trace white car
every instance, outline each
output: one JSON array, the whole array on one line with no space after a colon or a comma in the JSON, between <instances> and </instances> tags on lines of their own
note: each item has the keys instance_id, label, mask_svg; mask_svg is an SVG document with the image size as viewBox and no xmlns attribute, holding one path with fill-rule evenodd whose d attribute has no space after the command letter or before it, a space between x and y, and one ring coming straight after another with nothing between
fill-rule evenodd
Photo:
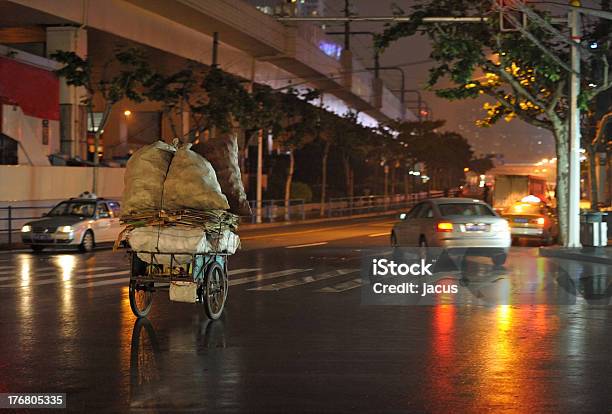
<instances>
[{"instance_id":1,"label":"white car","mask_svg":"<svg viewBox=\"0 0 612 414\"><path fill-rule=\"evenodd\" d=\"M505 263L511 243L510 229L507 221L497 215L491 207L482 201L468 198L439 198L426 200L416 205L407 213L400 215L400 221L394 225L391 235L391 244L397 247L404 246L437 247L445 248L450 254L454 251L467 255L491 257L494 264L499 266Z\"/></svg>"},{"instance_id":2,"label":"white car","mask_svg":"<svg viewBox=\"0 0 612 414\"><path fill-rule=\"evenodd\" d=\"M91 251L97 243L108 242L114 242L123 228L120 222L120 205L118 201L99 198L72 198L61 202L39 220L28 222L21 228L22 242L35 251L41 251L48 247L75 246L85 253Z\"/></svg>"}]
</instances>

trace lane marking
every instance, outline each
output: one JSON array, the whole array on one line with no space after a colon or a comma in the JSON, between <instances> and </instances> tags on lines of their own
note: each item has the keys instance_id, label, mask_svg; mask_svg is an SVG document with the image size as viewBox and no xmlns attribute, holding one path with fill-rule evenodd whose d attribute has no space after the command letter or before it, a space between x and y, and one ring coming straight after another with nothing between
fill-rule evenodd
<instances>
[{"instance_id":1,"label":"lane marking","mask_svg":"<svg viewBox=\"0 0 612 414\"><path fill-rule=\"evenodd\" d=\"M229 276L232 276L244 273L245 273L262 270L260 269L262 268L245 268L243 269L229 270L228 273Z\"/></svg>"},{"instance_id":2,"label":"lane marking","mask_svg":"<svg viewBox=\"0 0 612 414\"><path fill-rule=\"evenodd\" d=\"M126 284L129 282L130 278L121 278L119 279L105 280L103 281L91 282L74 285L72 287L81 289L84 288L109 285L118 284Z\"/></svg>"},{"instance_id":3,"label":"lane marking","mask_svg":"<svg viewBox=\"0 0 612 414\"><path fill-rule=\"evenodd\" d=\"M317 292L332 293L338 293L343 292L354 289L359 287L363 285L361 278L358 278L343 282L330 287L326 287L321 289L318 289Z\"/></svg>"},{"instance_id":4,"label":"lane marking","mask_svg":"<svg viewBox=\"0 0 612 414\"><path fill-rule=\"evenodd\" d=\"M241 237L241 240L252 240L266 238L276 237L280 236L299 235L325 231L333 231L339 229L355 227L361 227L373 225L380 225L389 223L393 223L396 221L386 221L382 223L362 223L340 226L333 226L316 229L299 231L279 233L273 233L262 235L253 236Z\"/></svg>"},{"instance_id":5,"label":"lane marking","mask_svg":"<svg viewBox=\"0 0 612 414\"><path fill-rule=\"evenodd\" d=\"M358 269L338 269L335 270L316 275L302 277L282 282L275 283L254 288L248 289L254 291L275 291L316 282L357 272L360 270Z\"/></svg>"},{"instance_id":6,"label":"lane marking","mask_svg":"<svg viewBox=\"0 0 612 414\"><path fill-rule=\"evenodd\" d=\"M292 249L306 247L316 246L328 244L330 242L324 241L326 242L321 242L306 244L290 246L287 246L284 248L288 249Z\"/></svg>"},{"instance_id":7,"label":"lane marking","mask_svg":"<svg viewBox=\"0 0 612 414\"><path fill-rule=\"evenodd\" d=\"M386 232L382 233L377 233L368 235L368 237L372 237L370 238L377 237L386 236L390 236L390 232Z\"/></svg>"},{"instance_id":8,"label":"lane marking","mask_svg":"<svg viewBox=\"0 0 612 414\"><path fill-rule=\"evenodd\" d=\"M287 276L293 274L305 272L313 270L314 269L288 269L286 270L279 271L266 274L262 274L231 280L229 282L229 286L233 286L240 285L253 282L262 281L280 277Z\"/></svg>"}]
</instances>

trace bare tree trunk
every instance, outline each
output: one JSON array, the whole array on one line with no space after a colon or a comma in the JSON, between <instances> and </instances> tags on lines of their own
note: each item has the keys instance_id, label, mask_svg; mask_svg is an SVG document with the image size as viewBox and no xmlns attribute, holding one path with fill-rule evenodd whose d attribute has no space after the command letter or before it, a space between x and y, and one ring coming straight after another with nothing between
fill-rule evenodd
<instances>
[{"instance_id":1,"label":"bare tree trunk","mask_svg":"<svg viewBox=\"0 0 612 414\"><path fill-rule=\"evenodd\" d=\"M597 156L595 149L592 145L586 145L586 149L588 156L589 175L590 195L592 208L595 208L599 202L598 186L596 170Z\"/></svg>"},{"instance_id":2,"label":"bare tree trunk","mask_svg":"<svg viewBox=\"0 0 612 414\"><path fill-rule=\"evenodd\" d=\"M346 194L347 198L351 196L351 188L350 169L350 163L348 157L344 156L343 157L343 163L345 175Z\"/></svg>"},{"instance_id":3,"label":"bare tree trunk","mask_svg":"<svg viewBox=\"0 0 612 414\"><path fill-rule=\"evenodd\" d=\"M391 189L390 193L391 195L395 195L396 191L396 171L395 164L393 164L391 168Z\"/></svg>"},{"instance_id":4,"label":"bare tree trunk","mask_svg":"<svg viewBox=\"0 0 612 414\"><path fill-rule=\"evenodd\" d=\"M289 166L285 186L285 198L284 202L285 206L285 220L290 220L290 208L291 188L292 180L294 172L295 164L294 151L292 148L289 152Z\"/></svg>"},{"instance_id":5,"label":"bare tree trunk","mask_svg":"<svg viewBox=\"0 0 612 414\"><path fill-rule=\"evenodd\" d=\"M569 211L569 139L567 126L559 123L554 128L553 133L555 137L556 144L557 164L557 185L555 191L555 195L557 202L557 212L559 224L559 241L562 245L567 246L567 242Z\"/></svg>"},{"instance_id":6,"label":"bare tree trunk","mask_svg":"<svg viewBox=\"0 0 612 414\"><path fill-rule=\"evenodd\" d=\"M329 152L331 144L329 141L326 141L324 146L322 158L321 185L320 213L321 217L325 215L326 188L327 184L327 164Z\"/></svg>"}]
</instances>

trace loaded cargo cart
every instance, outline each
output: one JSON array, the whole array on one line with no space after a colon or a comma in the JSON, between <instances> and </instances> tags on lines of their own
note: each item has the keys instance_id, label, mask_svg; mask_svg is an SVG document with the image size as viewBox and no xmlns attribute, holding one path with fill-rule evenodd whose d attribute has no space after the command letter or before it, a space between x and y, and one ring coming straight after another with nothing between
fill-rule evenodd
<instances>
[{"instance_id":1,"label":"loaded cargo cart","mask_svg":"<svg viewBox=\"0 0 612 414\"><path fill-rule=\"evenodd\" d=\"M228 257L240 247L240 239L234 232L237 226L238 216L222 210L198 211L188 210L162 211L144 213L125 216L121 219L127 226L125 232L117 239L117 245L125 237L130 245L131 271L129 285L129 296L131 309L137 317L144 317L151 311L154 292L168 290L170 301L196 303L203 307L208 317L214 320L221 316L228 295Z\"/></svg>"},{"instance_id":2,"label":"loaded cargo cart","mask_svg":"<svg viewBox=\"0 0 612 414\"><path fill-rule=\"evenodd\" d=\"M227 298L228 288L227 259L241 246L237 233L239 216L227 210L242 214L248 204L241 181L235 137L213 139L200 149L211 158L212 163L191 148L191 143L179 147L177 139L171 145L159 141L139 149L128 161L124 179L123 207L121 221L126 227L116 240L115 247L125 240L130 245L131 271L129 286L129 298L132 311L138 317L144 317L151 311L154 292L168 289L170 301L200 303L211 320L221 316ZM215 169L219 170L220 185Z\"/></svg>"},{"instance_id":3,"label":"loaded cargo cart","mask_svg":"<svg viewBox=\"0 0 612 414\"><path fill-rule=\"evenodd\" d=\"M131 272L129 284L129 294L130 306L134 314L138 317L145 317L150 311L152 306L154 293L161 290L168 290L170 301L196 303L203 307L208 317L215 320L221 316L227 299L228 292L227 253L214 253L192 254L188 264L178 264L184 260L184 253L162 252L142 252L131 251ZM148 262L142 261L141 256L149 256ZM177 256L182 256L182 260L177 260ZM165 261L169 264L158 264Z\"/></svg>"}]
</instances>

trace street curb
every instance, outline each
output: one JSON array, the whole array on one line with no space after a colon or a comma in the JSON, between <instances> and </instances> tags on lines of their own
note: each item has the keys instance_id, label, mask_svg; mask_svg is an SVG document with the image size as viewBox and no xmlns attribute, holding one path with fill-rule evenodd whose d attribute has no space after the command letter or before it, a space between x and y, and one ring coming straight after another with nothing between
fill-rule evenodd
<instances>
[{"instance_id":1,"label":"street curb","mask_svg":"<svg viewBox=\"0 0 612 414\"><path fill-rule=\"evenodd\" d=\"M539 247L539 256L544 257L550 257L571 260L582 261L594 263L612 265L612 250L608 257L596 255L597 249L605 249L604 247L598 248L591 248L587 251L582 251L585 249L575 249L552 247Z\"/></svg>"},{"instance_id":2,"label":"street curb","mask_svg":"<svg viewBox=\"0 0 612 414\"><path fill-rule=\"evenodd\" d=\"M256 224L250 223L240 224L238 230L252 230L273 228L280 227L286 227L303 224L312 224L328 222L341 221L363 218L374 218L381 217L379 218L391 217L405 210L394 210L396 211L391 211L376 213L366 213L357 215L333 217L292 221L284 221L269 223L264 223Z\"/></svg>"}]
</instances>

